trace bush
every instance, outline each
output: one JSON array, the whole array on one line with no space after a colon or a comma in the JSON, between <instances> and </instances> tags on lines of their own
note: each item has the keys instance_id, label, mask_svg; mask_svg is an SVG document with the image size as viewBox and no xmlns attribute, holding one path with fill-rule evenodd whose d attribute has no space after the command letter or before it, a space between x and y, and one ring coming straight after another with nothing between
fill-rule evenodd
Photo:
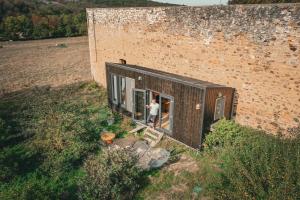
<instances>
[{"instance_id":1,"label":"bush","mask_svg":"<svg viewBox=\"0 0 300 200\"><path fill-rule=\"evenodd\" d=\"M130 152L123 150L113 150L115 151L104 150L101 154L91 157L85 162L84 167L86 174L85 178L79 183L80 192L79 196L83 199L131 199L139 189L142 177L141 170L136 166L137 158L132 156Z\"/></svg>"},{"instance_id":2,"label":"bush","mask_svg":"<svg viewBox=\"0 0 300 200\"><path fill-rule=\"evenodd\" d=\"M208 186L209 193L216 199L297 199L300 195L300 174L299 170L300 162L300 138L290 139L286 139L264 134L252 129L243 127L228 121L222 121L217 126L214 133L209 137L208 141L212 146L216 143L223 144L223 148L219 148L217 155L220 161L219 168L215 173L211 173L207 179L209 181ZM221 134L220 130L225 130ZM220 133L220 135L215 135Z\"/></svg>"},{"instance_id":3,"label":"bush","mask_svg":"<svg viewBox=\"0 0 300 200\"><path fill-rule=\"evenodd\" d=\"M222 147L227 144L228 144L232 145L236 140L236 139L240 137L244 134L242 130L243 130L243 128L237 124L232 121L229 121L224 119L219 121L213 126L213 132L212 132L206 136L204 146L210 150L214 149L218 147Z\"/></svg>"}]
</instances>

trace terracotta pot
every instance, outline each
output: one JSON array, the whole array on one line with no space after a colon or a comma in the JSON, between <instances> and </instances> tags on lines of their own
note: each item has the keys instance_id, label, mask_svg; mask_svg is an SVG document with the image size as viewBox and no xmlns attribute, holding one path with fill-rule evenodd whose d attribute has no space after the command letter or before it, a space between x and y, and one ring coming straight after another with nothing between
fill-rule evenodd
<instances>
[{"instance_id":1,"label":"terracotta pot","mask_svg":"<svg viewBox=\"0 0 300 200\"><path fill-rule=\"evenodd\" d=\"M102 134L101 132L101 137L102 141L103 141L107 144L112 144L113 140L116 136L114 133L110 132L103 132Z\"/></svg>"}]
</instances>

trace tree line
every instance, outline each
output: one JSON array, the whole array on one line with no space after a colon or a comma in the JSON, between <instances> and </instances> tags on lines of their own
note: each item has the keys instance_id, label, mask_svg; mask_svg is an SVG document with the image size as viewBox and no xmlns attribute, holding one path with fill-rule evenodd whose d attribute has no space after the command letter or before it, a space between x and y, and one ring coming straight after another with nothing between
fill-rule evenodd
<instances>
[{"instance_id":1,"label":"tree line","mask_svg":"<svg viewBox=\"0 0 300 200\"><path fill-rule=\"evenodd\" d=\"M36 39L58 37L64 37L84 35L87 33L86 20L86 13L85 8L90 7L113 7L136 6L149 6L170 5L146 0L83 0L79 1L61 0L52 1L42 0L0 0L0 40L15 40Z\"/></svg>"},{"instance_id":2,"label":"tree line","mask_svg":"<svg viewBox=\"0 0 300 200\"><path fill-rule=\"evenodd\" d=\"M2 25L3 37L9 39L13 40L24 39L36 39L58 37L66 37L86 34L86 20L85 13L79 13L77 14L65 14L57 16L55 15L50 15L42 16L34 14L30 16L23 15L15 16L8 16L3 20Z\"/></svg>"}]
</instances>

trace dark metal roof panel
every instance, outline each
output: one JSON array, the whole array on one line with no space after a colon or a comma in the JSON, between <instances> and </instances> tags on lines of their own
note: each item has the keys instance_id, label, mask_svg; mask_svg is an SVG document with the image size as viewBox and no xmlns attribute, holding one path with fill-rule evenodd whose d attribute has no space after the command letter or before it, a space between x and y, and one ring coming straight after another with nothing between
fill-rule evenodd
<instances>
[{"instance_id":1,"label":"dark metal roof panel","mask_svg":"<svg viewBox=\"0 0 300 200\"><path fill-rule=\"evenodd\" d=\"M157 76L172 80L181 82L186 83L190 85L195 85L193 86L203 88L222 87L227 87L225 86L213 83L206 81L199 80L194 78L187 77L175 74L162 71L150 68L134 65L125 64L115 63L107 63L105 64L116 66L121 68L125 68L129 70L139 71L140 73L154 75L152 76Z\"/></svg>"}]
</instances>

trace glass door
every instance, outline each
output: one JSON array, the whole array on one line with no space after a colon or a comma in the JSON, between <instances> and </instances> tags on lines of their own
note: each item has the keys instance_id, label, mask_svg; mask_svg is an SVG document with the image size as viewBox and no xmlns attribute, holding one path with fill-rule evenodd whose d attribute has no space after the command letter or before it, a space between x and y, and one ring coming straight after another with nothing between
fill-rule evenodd
<instances>
[{"instance_id":1,"label":"glass door","mask_svg":"<svg viewBox=\"0 0 300 200\"><path fill-rule=\"evenodd\" d=\"M159 102L160 104L159 121L160 129L164 132L169 133L167 134L172 134L173 122L173 116L174 102L174 98L170 96L162 94L160 94L160 98Z\"/></svg>"},{"instance_id":2,"label":"glass door","mask_svg":"<svg viewBox=\"0 0 300 200\"><path fill-rule=\"evenodd\" d=\"M146 123L146 92L145 90L137 89L133 89L133 118L135 121L139 121L143 123Z\"/></svg>"}]
</instances>

